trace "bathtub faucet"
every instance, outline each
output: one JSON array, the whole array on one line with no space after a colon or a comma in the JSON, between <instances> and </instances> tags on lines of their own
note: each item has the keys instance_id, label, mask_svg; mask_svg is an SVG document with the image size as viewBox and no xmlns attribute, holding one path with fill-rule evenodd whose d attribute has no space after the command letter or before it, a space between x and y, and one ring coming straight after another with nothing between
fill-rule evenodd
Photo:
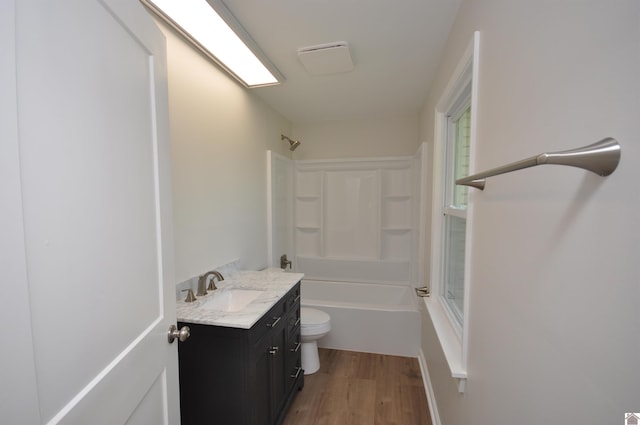
<instances>
[{"instance_id":1,"label":"bathtub faucet","mask_svg":"<svg viewBox=\"0 0 640 425\"><path fill-rule=\"evenodd\" d=\"M287 256L288 255L284 254L280 257L280 268L284 270L286 270L288 264L289 268L292 268L292 261L288 260Z\"/></svg>"}]
</instances>

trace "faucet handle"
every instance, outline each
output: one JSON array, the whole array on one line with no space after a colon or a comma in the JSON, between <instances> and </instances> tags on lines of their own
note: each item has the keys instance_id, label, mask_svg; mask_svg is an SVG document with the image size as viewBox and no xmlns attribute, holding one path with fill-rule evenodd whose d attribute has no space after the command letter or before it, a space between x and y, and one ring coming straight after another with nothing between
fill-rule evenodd
<instances>
[{"instance_id":1,"label":"faucet handle","mask_svg":"<svg viewBox=\"0 0 640 425\"><path fill-rule=\"evenodd\" d=\"M182 290L182 292L186 292L188 291L187 295L185 299L185 302L191 302L196 301L197 298L195 296L191 288Z\"/></svg>"},{"instance_id":2,"label":"faucet handle","mask_svg":"<svg viewBox=\"0 0 640 425\"><path fill-rule=\"evenodd\" d=\"M209 272L214 276L212 276L208 286L207 290L213 291L218 289L215 284L215 279L218 278L218 281L223 281L224 279L222 275L218 272L214 270L214 271Z\"/></svg>"},{"instance_id":3,"label":"faucet handle","mask_svg":"<svg viewBox=\"0 0 640 425\"><path fill-rule=\"evenodd\" d=\"M198 283L197 296L203 296L207 295L206 286L206 279L207 273L203 275L199 276Z\"/></svg>"},{"instance_id":4,"label":"faucet handle","mask_svg":"<svg viewBox=\"0 0 640 425\"><path fill-rule=\"evenodd\" d=\"M212 277L209 282L207 289L209 291L217 290L218 289L216 285L215 284L215 277Z\"/></svg>"}]
</instances>

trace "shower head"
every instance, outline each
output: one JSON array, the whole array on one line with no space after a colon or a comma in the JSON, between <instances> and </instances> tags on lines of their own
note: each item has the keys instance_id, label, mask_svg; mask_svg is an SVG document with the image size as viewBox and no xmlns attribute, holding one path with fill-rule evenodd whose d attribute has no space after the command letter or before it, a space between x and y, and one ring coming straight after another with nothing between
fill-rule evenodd
<instances>
[{"instance_id":1,"label":"shower head","mask_svg":"<svg viewBox=\"0 0 640 425\"><path fill-rule=\"evenodd\" d=\"M300 145L300 142L298 141L290 141L290 150L293 151Z\"/></svg>"},{"instance_id":2,"label":"shower head","mask_svg":"<svg viewBox=\"0 0 640 425\"><path fill-rule=\"evenodd\" d=\"M286 140L288 141L290 146L289 148L292 152L293 151L301 144L299 141L290 139L290 138L286 136L281 134L281 140Z\"/></svg>"}]
</instances>

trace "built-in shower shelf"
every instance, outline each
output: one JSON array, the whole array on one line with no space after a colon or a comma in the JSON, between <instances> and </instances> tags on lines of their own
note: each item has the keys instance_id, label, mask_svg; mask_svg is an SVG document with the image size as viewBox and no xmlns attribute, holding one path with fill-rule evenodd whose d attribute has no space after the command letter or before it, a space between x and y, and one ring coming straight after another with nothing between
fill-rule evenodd
<instances>
[{"instance_id":1,"label":"built-in shower shelf","mask_svg":"<svg viewBox=\"0 0 640 425\"><path fill-rule=\"evenodd\" d=\"M319 226L309 225L296 225L296 229L301 231L312 232L318 231L320 228Z\"/></svg>"},{"instance_id":2,"label":"built-in shower shelf","mask_svg":"<svg viewBox=\"0 0 640 425\"><path fill-rule=\"evenodd\" d=\"M413 196L409 194L392 194L390 195L384 195L382 199L394 201L393 200L399 201L410 200Z\"/></svg>"},{"instance_id":3,"label":"built-in shower shelf","mask_svg":"<svg viewBox=\"0 0 640 425\"><path fill-rule=\"evenodd\" d=\"M415 198L414 176L411 159L390 158L373 160L301 161L296 163L294 207L295 211L295 239L297 255L354 262L364 259L371 261L389 261L410 262L413 239Z\"/></svg>"},{"instance_id":4,"label":"built-in shower shelf","mask_svg":"<svg viewBox=\"0 0 640 425\"><path fill-rule=\"evenodd\" d=\"M323 172L318 170L312 171L305 171L297 170L296 175L295 190L296 200L310 200L319 199L322 192L323 182Z\"/></svg>"},{"instance_id":5,"label":"built-in shower shelf","mask_svg":"<svg viewBox=\"0 0 640 425\"><path fill-rule=\"evenodd\" d=\"M407 261L410 259L411 237L411 228L402 226L390 226L381 228L381 239L379 257L384 260L390 260Z\"/></svg>"},{"instance_id":6,"label":"built-in shower shelf","mask_svg":"<svg viewBox=\"0 0 640 425\"><path fill-rule=\"evenodd\" d=\"M297 255L297 265L305 274L305 278L310 279L329 280L353 282L379 282L383 283L396 282L408 282L410 278L410 261L399 259L366 259L355 257L326 257L311 255Z\"/></svg>"},{"instance_id":7,"label":"built-in shower shelf","mask_svg":"<svg viewBox=\"0 0 640 425\"><path fill-rule=\"evenodd\" d=\"M314 226L296 226L296 251L298 256L303 255L309 255L313 256L322 254L322 241L320 227Z\"/></svg>"},{"instance_id":8,"label":"built-in shower shelf","mask_svg":"<svg viewBox=\"0 0 640 425\"><path fill-rule=\"evenodd\" d=\"M322 201L319 195L303 195L301 196L296 196L295 205L295 211L297 219L296 228L299 229L311 229L318 230L321 226L322 218L321 214L322 208Z\"/></svg>"},{"instance_id":9,"label":"built-in shower shelf","mask_svg":"<svg viewBox=\"0 0 640 425\"><path fill-rule=\"evenodd\" d=\"M381 207L380 227L384 229L411 228L412 214L412 197L403 195L391 195L383 197Z\"/></svg>"}]
</instances>

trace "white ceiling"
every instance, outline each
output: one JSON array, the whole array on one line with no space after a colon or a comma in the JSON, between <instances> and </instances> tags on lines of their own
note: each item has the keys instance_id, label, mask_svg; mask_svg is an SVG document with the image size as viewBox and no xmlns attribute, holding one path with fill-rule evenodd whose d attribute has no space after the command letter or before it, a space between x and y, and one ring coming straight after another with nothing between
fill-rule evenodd
<instances>
[{"instance_id":1,"label":"white ceiling","mask_svg":"<svg viewBox=\"0 0 640 425\"><path fill-rule=\"evenodd\" d=\"M461 0L262 0L223 0L228 8L287 80L282 85L249 89L294 123L313 123L417 112L422 106L439 62L440 56ZM311 75L306 72L297 56L297 50L302 47L328 43L345 40L349 45L355 68L352 72L328 75Z\"/></svg>"}]
</instances>

